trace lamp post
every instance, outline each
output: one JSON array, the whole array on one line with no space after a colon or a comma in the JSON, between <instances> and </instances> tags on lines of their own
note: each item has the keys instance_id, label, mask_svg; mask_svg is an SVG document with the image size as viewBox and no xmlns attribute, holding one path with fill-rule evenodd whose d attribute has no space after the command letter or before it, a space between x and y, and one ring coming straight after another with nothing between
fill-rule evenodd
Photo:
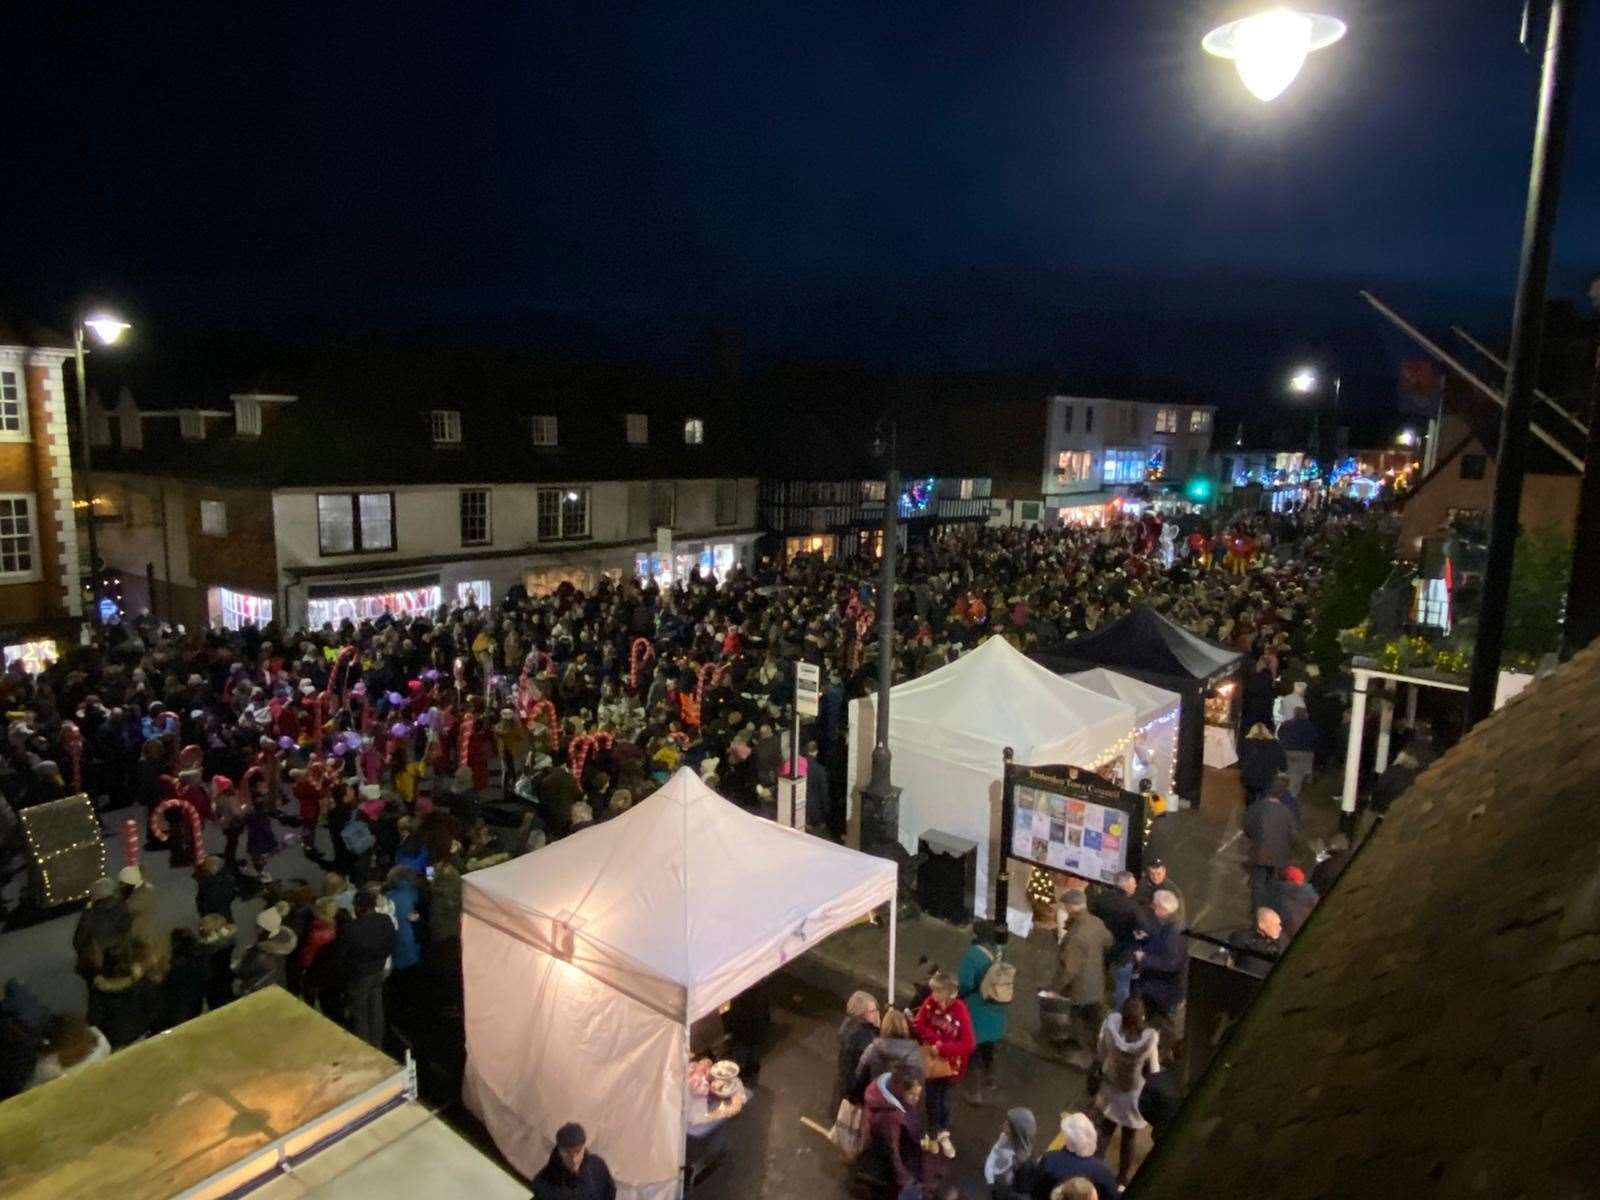
<instances>
[{"instance_id":1,"label":"lamp post","mask_svg":"<svg viewBox=\"0 0 1600 1200\"><path fill-rule=\"evenodd\" d=\"M878 649L878 684L875 702L876 728L869 783L862 789L862 848L869 851L898 842L898 790L891 782L891 753L889 745L890 700L893 678L894 595L898 533L899 477L896 456L898 431L892 418L881 423L873 444L873 453L885 463L885 488L882 519L882 546L878 603L879 644Z\"/></svg>"},{"instance_id":2,"label":"lamp post","mask_svg":"<svg viewBox=\"0 0 1600 1200\"><path fill-rule=\"evenodd\" d=\"M74 319L74 344L77 399L82 457L82 472L87 508L87 536L91 590L91 622L99 625L99 578L97 536L95 525L95 497L92 460L92 439L89 424L85 362L84 333L87 328L103 346L114 344L130 328L129 324L113 316L98 313Z\"/></svg>"},{"instance_id":3,"label":"lamp post","mask_svg":"<svg viewBox=\"0 0 1600 1200\"><path fill-rule=\"evenodd\" d=\"M1320 394L1323 389L1321 378L1315 368L1304 366L1296 370L1289 378L1288 384L1290 392L1317 397L1312 402L1312 418L1311 449L1320 467L1324 456L1322 443L1321 412ZM1339 403L1342 390L1342 375L1336 373L1333 381L1331 414L1336 428Z\"/></svg>"}]
</instances>

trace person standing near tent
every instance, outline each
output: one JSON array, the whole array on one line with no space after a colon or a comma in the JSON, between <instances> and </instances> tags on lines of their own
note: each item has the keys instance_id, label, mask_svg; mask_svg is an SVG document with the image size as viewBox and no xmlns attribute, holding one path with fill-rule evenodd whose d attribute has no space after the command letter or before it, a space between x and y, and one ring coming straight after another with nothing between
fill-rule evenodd
<instances>
[{"instance_id":1,"label":"person standing near tent","mask_svg":"<svg viewBox=\"0 0 1600 1200\"><path fill-rule=\"evenodd\" d=\"M975 1053L980 1075L979 1088L969 1096L974 1104L984 1105L992 1102L996 1090L994 1063L996 1048L1005 1035L1006 1011L1003 1003L984 995L984 981L989 972L999 966L1001 974L1011 974L1010 964L1002 964L995 925L990 921L979 919L973 925L973 941L958 964L957 977L959 995L970 1013L975 1041ZM989 991L994 994L993 980Z\"/></svg>"},{"instance_id":2,"label":"person standing near tent","mask_svg":"<svg viewBox=\"0 0 1600 1200\"><path fill-rule=\"evenodd\" d=\"M970 1012L959 996L957 981L943 972L936 972L929 981L930 993L919 1008L912 1023L927 1062L926 1104L929 1132L923 1148L930 1149L929 1141L947 1158L954 1159L956 1152L949 1131L949 1093L952 1086L964 1077L970 1057L976 1045Z\"/></svg>"},{"instance_id":3,"label":"person standing near tent","mask_svg":"<svg viewBox=\"0 0 1600 1200\"><path fill-rule=\"evenodd\" d=\"M603 1158L588 1151L586 1130L577 1122L569 1122L558 1129L554 1146L546 1164L533 1179L532 1200L615 1200L616 1187L608 1167Z\"/></svg>"}]
</instances>

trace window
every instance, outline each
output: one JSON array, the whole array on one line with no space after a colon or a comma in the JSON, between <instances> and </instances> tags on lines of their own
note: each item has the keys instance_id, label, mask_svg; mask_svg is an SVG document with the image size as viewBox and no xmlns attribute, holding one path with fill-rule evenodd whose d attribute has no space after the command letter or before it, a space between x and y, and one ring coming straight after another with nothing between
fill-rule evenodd
<instances>
[{"instance_id":1,"label":"window","mask_svg":"<svg viewBox=\"0 0 1600 1200\"><path fill-rule=\"evenodd\" d=\"M1075 406L1071 404L1066 404L1064 408L1063 432L1070 434L1073 432Z\"/></svg>"},{"instance_id":2,"label":"window","mask_svg":"<svg viewBox=\"0 0 1600 1200\"><path fill-rule=\"evenodd\" d=\"M0 371L0 437L12 434L17 441L26 437L28 432L26 397L23 393L20 374L14 370Z\"/></svg>"},{"instance_id":3,"label":"window","mask_svg":"<svg viewBox=\"0 0 1600 1200\"><path fill-rule=\"evenodd\" d=\"M456 445L461 443L461 417L458 410L433 410L430 415L431 434L434 445Z\"/></svg>"},{"instance_id":4,"label":"window","mask_svg":"<svg viewBox=\"0 0 1600 1200\"><path fill-rule=\"evenodd\" d=\"M959 480L958 491L958 498L962 500L969 500L973 498L974 486L974 481L969 478Z\"/></svg>"},{"instance_id":5,"label":"window","mask_svg":"<svg viewBox=\"0 0 1600 1200\"><path fill-rule=\"evenodd\" d=\"M208 598L212 622L230 630L238 630L247 625L264 626L271 622L273 613L273 598L235 591L224 587L212 588Z\"/></svg>"},{"instance_id":6,"label":"window","mask_svg":"<svg viewBox=\"0 0 1600 1200\"><path fill-rule=\"evenodd\" d=\"M583 538L589 536L589 488L564 489L558 488L540 488L537 494L537 535L540 540L561 540Z\"/></svg>"},{"instance_id":7,"label":"window","mask_svg":"<svg viewBox=\"0 0 1600 1200\"><path fill-rule=\"evenodd\" d=\"M650 486L650 516L651 528L672 527L675 522L676 485L672 482L653 481Z\"/></svg>"},{"instance_id":8,"label":"window","mask_svg":"<svg viewBox=\"0 0 1600 1200\"><path fill-rule=\"evenodd\" d=\"M1084 434L1092 433L1094 428L1094 407L1086 404L1084 412Z\"/></svg>"},{"instance_id":9,"label":"window","mask_svg":"<svg viewBox=\"0 0 1600 1200\"><path fill-rule=\"evenodd\" d=\"M9 577L13 580L37 575L37 557L34 522L32 516L32 495L12 494L0 497L0 576Z\"/></svg>"},{"instance_id":10,"label":"window","mask_svg":"<svg viewBox=\"0 0 1600 1200\"><path fill-rule=\"evenodd\" d=\"M537 415L532 418L532 438L534 447L554 447L558 445L558 418L553 415Z\"/></svg>"},{"instance_id":11,"label":"window","mask_svg":"<svg viewBox=\"0 0 1600 1200\"><path fill-rule=\"evenodd\" d=\"M320 552L324 555L389 551L395 548L392 493L352 493L318 494L318 527Z\"/></svg>"},{"instance_id":12,"label":"window","mask_svg":"<svg viewBox=\"0 0 1600 1200\"><path fill-rule=\"evenodd\" d=\"M236 434L240 436L259 436L262 431L262 413L260 401L253 397L239 397L234 399Z\"/></svg>"},{"instance_id":13,"label":"window","mask_svg":"<svg viewBox=\"0 0 1600 1200\"><path fill-rule=\"evenodd\" d=\"M688 445L699 445L704 443L704 420L695 416L685 419L684 426L684 442Z\"/></svg>"},{"instance_id":14,"label":"window","mask_svg":"<svg viewBox=\"0 0 1600 1200\"><path fill-rule=\"evenodd\" d=\"M206 437L205 416L197 410L180 410L179 415L180 436L186 440L202 440Z\"/></svg>"},{"instance_id":15,"label":"window","mask_svg":"<svg viewBox=\"0 0 1600 1200\"><path fill-rule=\"evenodd\" d=\"M222 501L202 499L199 503L201 532L209 536L226 537L228 532L226 503Z\"/></svg>"},{"instance_id":16,"label":"window","mask_svg":"<svg viewBox=\"0 0 1600 1200\"><path fill-rule=\"evenodd\" d=\"M1106 449L1102 465L1102 479L1104 483L1133 483L1143 481L1145 477L1145 454L1137 449Z\"/></svg>"},{"instance_id":17,"label":"window","mask_svg":"<svg viewBox=\"0 0 1600 1200\"><path fill-rule=\"evenodd\" d=\"M863 481L861 494L863 501L880 504L884 502L886 491L886 482L881 479Z\"/></svg>"},{"instance_id":18,"label":"window","mask_svg":"<svg viewBox=\"0 0 1600 1200\"><path fill-rule=\"evenodd\" d=\"M625 415L625 433L627 443L631 445L648 445L648 418L647 414L629 413Z\"/></svg>"},{"instance_id":19,"label":"window","mask_svg":"<svg viewBox=\"0 0 1600 1200\"><path fill-rule=\"evenodd\" d=\"M1063 451L1059 454L1056 478L1058 483L1072 484L1093 480L1094 455L1088 451Z\"/></svg>"},{"instance_id":20,"label":"window","mask_svg":"<svg viewBox=\"0 0 1600 1200\"><path fill-rule=\"evenodd\" d=\"M1164 408L1157 409L1155 423L1155 433L1176 433L1178 424L1178 410L1174 408Z\"/></svg>"},{"instance_id":21,"label":"window","mask_svg":"<svg viewBox=\"0 0 1600 1200\"><path fill-rule=\"evenodd\" d=\"M1486 456L1481 454L1463 454L1460 459L1460 478L1468 480L1481 480L1485 478L1487 462Z\"/></svg>"},{"instance_id":22,"label":"window","mask_svg":"<svg viewBox=\"0 0 1600 1200\"><path fill-rule=\"evenodd\" d=\"M738 482L731 480L717 480L715 487L715 523L719 526L734 525L738 520Z\"/></svg>"},{"instance_id":23,"label":"window","mask_svg":"<svg viewBox=\"0 0 1600 1200\"><path fill-rule=\"evenodd\" d=\"M1211 421L1211 413L1201 409L1190 410L1189 419L1189 433L1199 433L1207 431L1210 427Z\"/></svg>"},{"instance_id":24,"label":"window","mask_svg":"<svg viewBox=\"0 0 1600 1200\"><path fill-rule=\"evenodd\" d=\"M473 489L462 489L459 494L460 537L462 546L482 545L490 542L490 495L488 489L477 488Z\"/></svg>"}]
</instances>

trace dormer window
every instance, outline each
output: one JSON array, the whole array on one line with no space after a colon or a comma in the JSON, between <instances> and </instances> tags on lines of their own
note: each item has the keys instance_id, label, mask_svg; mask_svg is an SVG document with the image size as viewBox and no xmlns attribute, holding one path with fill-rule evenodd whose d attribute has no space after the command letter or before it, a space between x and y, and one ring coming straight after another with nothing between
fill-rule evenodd
<instances>
[{"instance_id":1,"label":"dormer window","mask_svg":"<svg viewBox=\"0 0 1600 1200\"><path fill-rule=\"evenodd\" d=\"M236 434L240 436L259 436L262 431L262 413L259 400L254 397L242 397L234 397L235 421Z\"/></svg>"},{"instance_id":2,"label":"dormer window","mask_svg":"<svg viewBox=\"0 0 1600 1200\"><path fill-rule=\"evenodd\" d=\"M206 437L205 416L198 410L180 410L179 415L180 436L186 440L202 440Z\"/></svg>"},{"instance_id":3,"label":"dormer window","mask_svg":"<svg viewBox=\"0 0 1600 1200\"><path fill-rule=\"evenodd\" d=\"M534 447L549 448L556 447L558 443L558 418L553 415L535 415L532 419L532 439Z\"/></svg>"},{"instance_id":4,"label":"dormer window","mask_svg":"<svg viewBox=\"0 0 1600 1200\"><path fill-rule=\"evenodd\" d=\"M686 445L701 445L704 441L704 422L702 418L696 417L685 418L684 427L684 441Z\"/></svg>"},{"instance_id":5,"label":"dormer window","mask_svg":"<svg viewBox=\"0 0 1600 1200\"><path fill-rule=\"evenodd\" d=\"M430 418L432 441L435 446L461 444L461 419L460 412L456 410L432 410Z\"/></svg>"},{"instance_id":6,"label":"dormer window","mask_svg":"<svg viewBox=\"0 0 1600 1200\"><path fill-rule=\"evenodd\" d=\"M626 440L629 445L643 446L648 444L648 414L634 413L626 413L625 418L625 428Z\"/></svg>"}]
</instances>

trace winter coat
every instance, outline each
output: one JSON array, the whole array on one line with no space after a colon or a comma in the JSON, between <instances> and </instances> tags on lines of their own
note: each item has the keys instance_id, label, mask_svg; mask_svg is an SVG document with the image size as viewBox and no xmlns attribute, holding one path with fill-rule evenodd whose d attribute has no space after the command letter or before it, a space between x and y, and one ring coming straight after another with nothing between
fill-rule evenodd
<instances>
[{"instance_id":1,"label":"winter coat","mask_svg":"<svg viewBox=\"0 0 1600 1200\"><path fill-rule=\"evenodd\" d=\"M974 943L966 950L958 964L957 975L959 996L965 1003L971 1016L976 1044L999 1042L1004 1036L1006 1025L1006 1007L988 1000L981 995L981 986L984 976L997 957L997 951Z\"/></svg>"},{"instance_id":2,"label":"winter coat","mask_svg":"<svg viewBox=\"0 0 1600 1200\"><path fill-rule=\"evenodd\" d=\"M858 1067L863 1056L875 1038L877 1032L872 1025L856 1017L846 1016L839 1029L835 1092L830 1111L836 1110L840 1100L848 1098L859 1104L863 1089L857 1088Z\"/></svg>"},{"instance_id":3,"label":"winter coat","mask_svg":"<svg viewBox=\"0 0 1600 1200\"><path fill-rule=\"evenodd\" d=\"M1057 990L1075 1006L1104 1005L1106 999L1105 978L1106 955L1115 942L1104 921L1092 913L1084 911L1072 917L1059 952L1060 971Z\"/></svg>"},{"instance_id":4,"label":"winter coat","mask_svg":"<svg viewBox=\"0 0 1600 1200\"><path fill-rule=\"evenodd\" d=\"M287 959L296 947L295 935L288 928L281 928L277 933L266 939L258 941L247 949L233 970L238 982L237 995L244 996L271 986L288 987Z\"/></svg>"},{"instance_id":5,"label":"winter coat","mask_svg":"<svg viewBox=\"0 0 1600 1200\"><path fill-rule=\"evenodd\" d=\"M1184 935L1181 917L1175 915L1165 920L1151 919L1146 926L1148 936L1142 947L1143 956L1137 967L1138 984L1135 991L1162 1014L1170 1012L1185 1000L1189 957L1188 938Z\"/></svg>"},{"instance_id":6,"label":"winter coat","mask_svg":"<svg viewBox=\"0 0 1600 1200\"><path fill-rule=\"evenodd\" d=\"M448 941L459 936L461 928L462 904L462 884L460 871L454 866L447 863L436 870L431 889L428 917L428 931L430 942L436 943Z\"/></svg>"},{"instance_id":7,"label":"winter coat","mask_svg":"<svg viewBox=\"0 0 1600 1200\"><path fill-rule=\"evenodd\" d=\"M1309 882L1319 898L1325 896L1342 873L1350 859L1351 851L1342 850L1331 852L1313 868Z\"/></svg>"},{"instance_id":8,"label":"winter coat","mask_svg":"<svg viewBox=\"0 0 1600 1200\"><path fill-rule=\"evenodd\" d=\"M202 874L197 884L196 905L200 916L216 914L232 922L232 905L238 894L237 882L231 872L225 869L214 874Z\"/></svg>"},{"instance_id":9,"label":"winter coat","mask_svg":"<svg viewBox=\"0 0 1600 1200\"><path fill-rule=\"evenodd\" d=\"M1275 738L1257 738L1245 737L1239 748L1239 768L1241 784L1247 791L1255 792L1267 790L1273 783L1277 774L1287 770L1288 760L1283 745Z\"/></svg>"},{"instance_id":10,"label":"winter coat","mask_svg":"<svg viewBox=\"0 0 1600 1200\"><path fill-rule=\"evenodd\" d=\"M375 975L381 975L394 949L397 929L389 917L380 912L374 911L356 917L344 931L339 940L342 951L346 979L352 981Z\"/></svg>"},{"instance_id":11,"label":"winter coat","mask_svg":"<svg viewBox=\"0 0 1600 1200\"><path fill-rule=\"evenodd\" d=\"M166 1030L199 1016L204 1009L211 968L208 954L201 949L192 953L175 956L172 960L166 977L162 984L156 1019L153 1026L156 1031Z\"/></svg>"},{"instance_id":12,"label":"winter coat","mask_svg":"<svg viewBox=\"0 0 1600 1200\"><path fill-rule=\"evenodd\" d=\"M87 1018L89 1023L100 1030L114 1049L119 1049L140 1039L148 1033L154 1016L156 993L152 984L143 979L141 969L135 966L129 976L110 979L97 974L90 983Z\"/></svg>"},{"instance_id":13,"label":"winter coat","mask_svg":"<svg viewBox=\"0 0 1600 1200\"><path fill-rule=\"evenodd\" d=\"M576 1173L569 1170L560 1153L559 1148L553 1148L545 1166L534 1176L532 1191L533 1200L615 1200L616 1188L608 1167L602 1158L592 1153L586 1154Z\"/></svg>"},{"instance_id":14,"label":"winter coat","mask_svg":"<svg viewBox=\"0 0 1600 1200\"><path fill-rule=\"evenodd\" d=\"M1039 1161L1033 1189L1033 1200L1048 1200L1052 1191L1060 1184L1070 1179L1081 1177L1088 1180L1094 1185L1098 1197L1116 1198L1120 1192L1113 1172L1105 1162L1094 1156L1084 1157L1063 1149L1046 1153Z\"/></svg>"},{"instance_id":15,"label":"winter coat","mask_svg":"<svg viewBox=\"0 0 1600 1200\"><path fill-rule=\"evenodd\" d=\"M1233 964L1237 969L1263 979L1269 972L1286 945L1284 938L1272 939L1267 937L1256 928L1252 926L1235 932L1228 937L1229 946L1235 951Z\"/></svg>"},{"instance_id":16,"label":"winter coat","mask_svg":"<svg viewBox=\"0 0 1600 1200\"><path fill-rule=\"evenodd\" d=\"M965 1003L958 997L946 1007L941 1007L933 996L929 996L918 1009L912 1021L913 1031L922 1043L931 1047L938 1056L948 1061L953 1069L952 1079L958 1080L964 1076L969 1058L976 1046L970 1013Z\"/></svg>"},{"instance_id":17,"label":"winter coat","mask_svg":"<svg viewBox=\"0 0 1600 1200\"><path fill-rule=\"evenodd\" d=\"M1139 903L1135 897L1114 887L1103 890L1090 901L1090 911L1102 921L1112 936L1113 942L1108 958L1113 962L1121 961L1136 948L1136 932L1140 926L1141 914Z\"/></svg>"},{"instance_id":18,"label":"winter coat","mask_svg":"<svg viewBox=\"0 0 1600 1200\"><path fill-rule=\"evenodd\" d=\"M87 977L98 971L105 950L125 940L129 935L132 923L127 906L119 896L103 901L93 903L82 911L73 936L73 946L77 954L79 972Z\"/></svg>"},{"instance_id":19,"label":"winter coat","mask_svg":"<svg viewBox=\"0 0 1600 1200\"><path fill-rule=\"evenodd\" d=\"M883 1074L899 1069L909 1073L919 1081L923 1079L925 1066L919 1042L912 1038L885 1038L878 1035L864 1050L857 1065L855 1089L858 1094L863 1093L872 1080Z\"/></svg>"},{"instance_id":20,"label":"winter coat","mask_svg":"<svg viewBox=\"0 0 1600 1200\"><path fill-rule=\"evenodd\" d=\"M1241 823L1243 833L1250 843L1250 863L1255 866L1283 867L1291 864L1293 857L1293 842L1299 826L1292 811L1277 799L1263 798L1248 807Z\"/></svg>"},{"instance_id":21,"label":"winter coat","mask_svg":"<svg viewBox=\"0 0 1600 1200\"><path fill-rule=\"evenodd\" d=\"M421 958L418 930L421 917L419 910L420 897L416 888L409 884L399 884L390 889L388 894L394 909L393 916L396 928L396 934L392 956L392 966L394 970L403 970L417 965Z\"/></svg>"},{"instance_id":22,"label":"winter coat","mask_svg":"<svg viewBox=\"0 0 1600 1200\"><path fill-rule=\"evenodd\" d=\"M202 943L208 963L208 981L206 991L206 1003L209 1010L216 1010L234 999L232 963L233 944L231 929L228 937L215 943Z\"/></svg>"},{"instance_id":23,"label":"winter coat","mask_svg":"<svg viewBox=\"0 0 1600 1200\"><path fill-rule=\"evenodd\" d=\"M336 928L333 924L319 917L315 917L299 947L297 957L299 968L302 973L309 971L325 947L332 943L336 937Z\"/></svg>"},{"instance_id":24,"label":"winter coat","mask_svg":"<svg viewBox=\"0 0 1600 1200\"><path fill-rule=\"evenodd\" d=\"M883 1075L874 1079L865 1090L863 1105L868 1138L857 1163L858 1174L887 1196L899 1196L907 1186L921 1182L923 1174L922 1149L923 1122L919 1111L902 1103L893 1093L891 1076Z\"/></svg>"},{"instance_id":25,"label":"winter coat","mask_svg":"<svg viewBox=\"0 0 1600 1200\"><path fill-rule=\"evenodd\" d=\"M1308 884L1292 884L1280 879L1273 889L1270 905L1281 917L1286 938L1292 938L1297 934L1319 899L1317 892Z\"/></svg>"}]
</instances>

